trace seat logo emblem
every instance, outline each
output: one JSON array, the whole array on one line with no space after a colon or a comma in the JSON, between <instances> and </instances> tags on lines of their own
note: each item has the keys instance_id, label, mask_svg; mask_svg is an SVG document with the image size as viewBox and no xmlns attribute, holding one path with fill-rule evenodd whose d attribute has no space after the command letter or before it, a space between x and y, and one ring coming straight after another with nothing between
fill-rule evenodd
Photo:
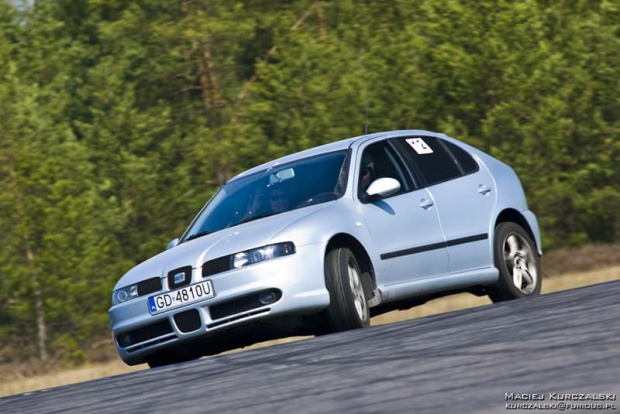
<instances>
[{"instance_id":1,"label":"seat logo emblem","mask_svg":"<svg viewBox=\"0 0 620 414\"><path fill-rule=\"evenodd\" d=\"M185 280L185 273L183 272L178 272L180 273L176 273L173 277L174 284L177 285L183 283Z\"/></svg>"}]
</instances>

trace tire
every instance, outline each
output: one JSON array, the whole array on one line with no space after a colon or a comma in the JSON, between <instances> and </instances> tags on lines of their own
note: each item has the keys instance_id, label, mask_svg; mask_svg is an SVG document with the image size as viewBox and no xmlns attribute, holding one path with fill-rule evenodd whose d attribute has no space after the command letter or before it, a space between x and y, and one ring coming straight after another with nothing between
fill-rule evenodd
<instances>
[{"instance_id":1,"label":"tire","mask_svg":"<svg viewBox=\"0 0 620 414\"><path fill-rule=\"evenodd\" d=\"M498 225L495 232L494 245L494 255L495 265L499 270L499 278L498 283L488 289L489 298L494 302L498 302L531 296L540 295L542 281L541 260L535 248L535 244L527 232L518 224L511 222L505 222Z\"/></svg>"},{"instance_id":2,"label":"tire","mask_svg":"<svg viewBox=\"0 0 620 414\"><path fill-rule=\"evenodd\" d=\"M326 311L327 322L332 332L336 332L367 327L370 323L370 314L364 286L364 281L357 261L353 253L348 248L338 248L328 252L325 261L325 275L326 285L330 295L330 304Z\"/></svg>"}]
</instances>

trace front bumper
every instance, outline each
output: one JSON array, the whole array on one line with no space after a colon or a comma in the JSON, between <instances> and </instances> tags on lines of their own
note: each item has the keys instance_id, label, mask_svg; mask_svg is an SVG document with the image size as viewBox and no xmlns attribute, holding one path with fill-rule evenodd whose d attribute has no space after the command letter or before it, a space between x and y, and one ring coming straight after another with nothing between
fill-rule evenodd
<instances>
[{"instance_id":1,"label":"front bumper","mask_svg":"<svg viewBox=\"0 0 620 414\"><path fill-rule=\"evenodd\" d=\"M162 349L213 336L224 330L258 320L279 316L316 313L329 305L329 294L325 286L323 265L324 252L320 244L298 246L295 254L202 278L200 267L192 270L192 284L208 280L212 281L215 297L152 315L149 310L148 298L168 291L166 281L162 280L164 287L162 291L141 297L113 306L109 311L110 324L116 347L122 360L130 365L143 363L149 355ZM276 292L280 299L268 305L257 303L254 299L258 293L267 291ZM124 342L120 339L128 334L133 340Z\"/></svg>"}]
</instances>

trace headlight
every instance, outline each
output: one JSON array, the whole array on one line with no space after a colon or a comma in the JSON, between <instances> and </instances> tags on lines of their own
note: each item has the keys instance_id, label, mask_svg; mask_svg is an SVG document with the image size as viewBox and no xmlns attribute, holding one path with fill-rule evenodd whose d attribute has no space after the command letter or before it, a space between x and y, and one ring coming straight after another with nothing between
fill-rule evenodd
<instances>
[{"instance_id":1,"label":"headlight","mask_svg":"<svg viewBox=\"0 0 620 414\"><path fill-rule=\"evenodd\" d=\"M245 251L233 255L232 262L233 268L238 268L246 266L267 260L296 253L295 246L292 242L282 242L284 243L279 243Z\"/></svg>"},{"instance_id":2,"label":"headlight","mask_svg":"<svg viewBox=\"0 0 620 414\"><path fill-rule=\"evenodd\" d=\"M118 289L113 292L112 299L112 305L116 305L138 297L138 293L137 284L133 284L122 288Z\"/></svg>"}]
</instances>

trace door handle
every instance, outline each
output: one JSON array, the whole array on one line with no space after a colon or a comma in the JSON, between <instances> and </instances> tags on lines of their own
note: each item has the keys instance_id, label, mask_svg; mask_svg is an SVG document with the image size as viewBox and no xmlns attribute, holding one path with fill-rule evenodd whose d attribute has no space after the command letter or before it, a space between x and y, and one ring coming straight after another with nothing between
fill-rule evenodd
<instances>
[{"instance_id":1,"label":"door handle","mask_svg":"<svg viewBox=\"0 0 620 414\"><path fill-rule=\"evenodd\" d=\"M486 195L490 193L491 192L491 188L483 184L479 184L478 188L478 192L483 195Z\"/></svg>"},{"instance_id":2,"label":"door handle","mask_svg":"<svg viewBox=\"0 0 620 414\"><path fill-rule=\"evenodd\" d=\"M420 201L420 207L424 209L425 210L427 210L435 204L432 202L434 201L423 198Z\"/></svg>"}]
</instances>

